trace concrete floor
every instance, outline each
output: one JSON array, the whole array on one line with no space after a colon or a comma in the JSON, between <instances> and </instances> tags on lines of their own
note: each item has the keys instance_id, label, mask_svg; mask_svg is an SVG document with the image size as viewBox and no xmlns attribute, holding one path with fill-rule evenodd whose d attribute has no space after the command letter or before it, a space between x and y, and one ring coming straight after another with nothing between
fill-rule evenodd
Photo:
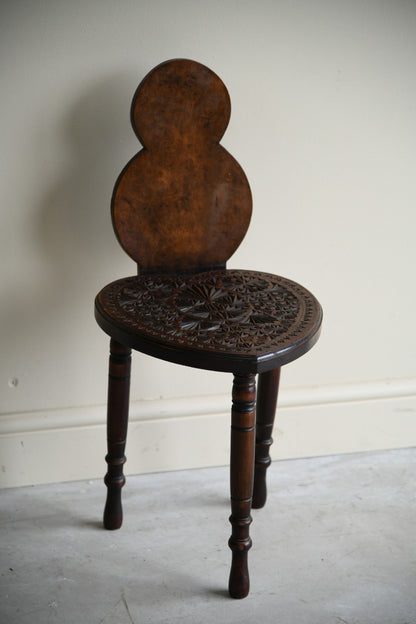
<instances>
[{"instance_id":1,"label":"concrete floor","mask_svg":"<svg viewBox=\"0 0 416 624\"><path fill-rule=\"evenodd\" d=\"M46 623L85 624L207 623L340 624L416 624L416 449L402 450L276 462L269 469L269 500L265 509L253 511L252 531L253 547L250 552L251 594L244 600L231 600L226 594L230 557L227 541L229 536L228 469L220 468L130 477L124 491L125 524L119 532L102 531L100 520L105 490L101 481L81 482L6 490L1 493L1 576L0 621L9 624Z\"/></svg>"}]
</instances>

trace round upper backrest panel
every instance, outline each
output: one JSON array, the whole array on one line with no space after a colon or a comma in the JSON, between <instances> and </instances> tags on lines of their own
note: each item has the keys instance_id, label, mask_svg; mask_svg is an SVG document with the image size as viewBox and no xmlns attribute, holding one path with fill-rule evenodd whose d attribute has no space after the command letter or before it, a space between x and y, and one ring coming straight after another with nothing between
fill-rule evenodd
<instances>
[{"instance_id":1,"label":"round upper backrest panel","mask_svg":"<svg viewBox=\"0 0 416 624\"><path fill-rule=\"evenodd\" d=\"M133 127L144 148L127 165L117 180L113 195L112 210L114 229L123 248L138 264L143 271L189 271L224 265L237 248L246 233L251 215L251 193L245 174L234 158L218 143L228 124L230 113L230 99L224 84L214 72L195 61L177 59L160 64L148 74L139 86L133 100L131 115Z\"/></svg>"},{"instance_id":2,"label":"round upper backrest panel","mask_svg":"<svg viewBox=\"0 0 416 624\"><path fill-rule=\"evenodd\" d=\"M134 96L131 111L132 126L144 147L148 148L160 145L160 141L172 140L181 142L198 141L206 139L219 142L224 133L230 120L231 106L229 94L224 84L216 74L206 67L196 62L183 59L178 59L160 64L147 75L139 86Z\"/></svg>"}]
</instances>

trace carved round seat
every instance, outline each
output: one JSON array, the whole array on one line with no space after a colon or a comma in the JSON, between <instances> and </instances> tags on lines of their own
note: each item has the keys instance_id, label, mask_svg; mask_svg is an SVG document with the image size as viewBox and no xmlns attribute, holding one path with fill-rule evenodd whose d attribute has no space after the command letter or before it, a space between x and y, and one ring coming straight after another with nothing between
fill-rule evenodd
<instances>
[{"instance_id":1,"label":"carved round seat","mask_svg":"<svg viewBox=\"0 0 416 624\"><path fill-rule=\"evenodd\" d=\"M115 233L122 247L138 265L138 275L120 279L105 286L96 297L95 314L98 324L111 337L107 410L108 470L104 480L108 488L104 516L104 527L117 530L122 524L121 489L125 482L123 471L129 404L131 349L179 364L233 374L231 422L230 484L232 533L228 543L233 553L228 589L233 598L244 598L249 592L247 553L251 546L249 531L251 507L260 508L266 503L266 471L271 461L269 456L281 367L306 353L318 340L322 317L321 306L310 292L295 282L269 273L226 269L226 263L242 242L251 218L252 200L249 184L240 165L219 143L230 118L230 100L226 87L215 73L195 61L177 59L160 64L143 79L134 96L131 113L132 126L143 147L123 169L116 183L112 199L112 217Z\"/></svg>"},{"instance_id":2,"label":"carved round seat","mask_svg":"<svg viewBox=\"0 0 416 624\"><path fill-rule=\"evenodd\" d=\"M96 301L96 318L102 329L122 343L142 352L176 363L213 370L233 372L256 373L274 369L303 355L318 339L321 320L321 308L315 297L299 284L278 276L260 272L235 270L216 270L189 275L177 274L148 274L120 279L106 286L98 295Z\"/></svg>"}]
</instances>

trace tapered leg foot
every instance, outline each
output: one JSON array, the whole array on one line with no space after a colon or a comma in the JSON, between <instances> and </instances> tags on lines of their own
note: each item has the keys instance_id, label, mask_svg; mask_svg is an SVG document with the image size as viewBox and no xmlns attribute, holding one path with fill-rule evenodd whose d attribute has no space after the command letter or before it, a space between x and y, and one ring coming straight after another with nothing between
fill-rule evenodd
<instances>
[{"instance_id":1,"label":"tapered leg foot","mask_svg":"<svg viewBox=\"0 0 416 624\"><path fill-rule=\"evenodd\" d=\"M243 598L248 595L250 586L247 558L248 551L252 544L249 534L249 527L252 520L250 514L252 498L254 473L255 415L255 375L234 375L231 435L231 457L230 468L231 512L230 521L232 528L232 534L229 541L229 545L232 551L232 562L229 581L229 592L232 598Z\"/></svg>"},{"instance_id":2,"label":"tapered leg foot","mask_svg":"<svg viewBox=\"0 0 416 624\"><path fill-rule=\"evenodd\" d=\"M121 490L125 483L125 479L124 475L116 476L116 465L114 461L110 464L110 458L106 455L106 460L109 465L108 473L104 479L104 482L107 487L107 495L103 518L103 524L105 529L110 530L115 530L121 528L123 517L121 498ZM125 461L125 456L118 467L119 471L122 472ZM114 473L111 476L110 472Z\"/></svg>"},{"instance_id":3,"label":"tapered leg foot","mask_svg":"<svg viewBox=\"0 0 416 624\"><path fill-rule=\"evenodd\" d=\"M265 504L267 497L266 474L271 461L269 450L273 442L272 433L274 423L280 376L280 368L265 373L259 374L257 407L256 426L255 474L252 507L255 508L262 508Z\"/></svg>"},{"instance_id":4,"label":"tapered leg foot","mask_svg":"<svg viewBox=\"0 0 416 624\"><path fill-rule=\"evenodd\" d=\"M232 598L239 599L244 598L248 595L250 587L250 583L248 567L248 551L252 545L252 541L249 535L249 527L252 520L250 516L243 518L239 520L231 515L230 519L233 529L233 534L229 541L229 545L232 550L232 561L229 580L229 593Z\"/></svg>"},{"instance_id":5,"label":"tapered leg foot","mask_svg":"<svg viewBox=\"0 0 416 624\"><path fill-rule=\"evenodd\" d=\"M124 453L126 441L128 419L131 358L131 349L120 344L112 339L110 343L109 375L108 392L107 423L107 438L108 452L106 459L108 470L104 480L107 487L107 497L103 519L104 527L109 530L114 530L120 528L123 517L121 499L121 490L125 482L123 467L126 460Z\"/></svg>"},{"instance_id":6,"label":"tapered leg foot","mask_svg":"<svg viewBox=\"0 0 416 624\"><path fill-rule=\"evenodd\" d=\"M229 593L232 598L236 599L240 599L244 598L248 595L250 587L250 583L247 558L247 552L243 551L239 552L234 550L233 552L229 583ZM251 540L250 544L247 548L251 547Z\"/></svg>"}]
</instances>

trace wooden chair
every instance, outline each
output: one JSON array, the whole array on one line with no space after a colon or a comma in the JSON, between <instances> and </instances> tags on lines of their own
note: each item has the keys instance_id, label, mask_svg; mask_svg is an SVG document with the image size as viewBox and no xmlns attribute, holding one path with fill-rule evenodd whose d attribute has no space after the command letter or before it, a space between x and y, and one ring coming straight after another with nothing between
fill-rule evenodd
<instances>
[{"instance_id":1,"label":"wooden chair","mask_svg":"<svg viewBox=\"0 0 416 624\"><path fill-rule=\"evenodd\" d=\"M231 424L231 516L232 534L228 543L233 553L228 592L235 598L244 598L249 592L247 553L252 544L249 533L251 507L263 507L266 499L266 471L271 461L269 454L281 366L303 355L318 339L322 317L321 307L312 294L293 281L271 274L254 271L226 269L226 263L242 241L251 217L251 192L244 172L236 161L219 143L230 118L230 99L224 83L208 68L192 60L176 59L161 64L151 71L138 87L132 103L131 118L134 130L143 148L131 159L117 180L112 199L112 218L115 232L121 245L139 267L138 275L117 280L104 287L96 297L95 316L100 327L111 337L108 396L108 471L104 480L108 488L103 525L108 529L118 529L122 522L121 489L125 482L123 469L128 417L131 349L174 363L205 369L233 373ZM256 410L256 377L258 373L258 394Z\"/></svg>"}]
</instances>

